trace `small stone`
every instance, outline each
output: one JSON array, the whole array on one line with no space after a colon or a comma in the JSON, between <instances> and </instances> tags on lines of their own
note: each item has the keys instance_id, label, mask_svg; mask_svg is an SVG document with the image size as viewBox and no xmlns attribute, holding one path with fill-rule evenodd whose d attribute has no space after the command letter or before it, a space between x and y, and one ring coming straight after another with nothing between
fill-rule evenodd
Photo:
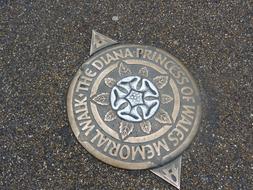
<instances>
[{"instance_id":1,"label":"small stone","mask_svg":"<svg viewBox=\"0 0 253 190\"><path fill-rule=\"evenodd\" d=\"M118 21L119 19L119 17L117 16L113 16L112 19L114 21Z\"/></svg>"},{"instance_id":2,"label":"small stone","mask_svg":"<svg viewBox=\"0 0 253 190\"><path fill-rule=\"evenodd\" d=\"M173 43L175 45L179 45L179 41L178 40L174 40Z\"/></svg>"}]
</instances>

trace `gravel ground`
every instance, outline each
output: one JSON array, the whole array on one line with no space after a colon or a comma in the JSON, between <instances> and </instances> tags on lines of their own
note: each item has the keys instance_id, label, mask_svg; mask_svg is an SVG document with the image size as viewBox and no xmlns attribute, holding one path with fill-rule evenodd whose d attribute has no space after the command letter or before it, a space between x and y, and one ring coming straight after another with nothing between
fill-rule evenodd
<instances>
[{"instance_id":1,"label":"gravel ground","mask_svg":"<svg viewBox=\"0 0 253 190\"><path fill-rule=\"evenodd\" d=\"M132 189L176 189L148 171L128 171L114 168L99 161L85 151L75 138L68 122L66 111L66 98L67 90L71 80L78 68L88 57L92 29L123 43L137 43L156 46L169 52L181 60L193 75L200 88L203 101L203 114L200 131L194 142L184 154L183 159L181 189L198 190L202 189L219 190L253 190L253 184L253 52L252 36L253 30L253 2L249 0L237 0L223 1L215 0L203 1L199 0L179 1L121 1L117 0L101 1L90 1L64 0L58 1L0 0L0 163L0 189L7 189Z\"/></svg>"}]
</instances>

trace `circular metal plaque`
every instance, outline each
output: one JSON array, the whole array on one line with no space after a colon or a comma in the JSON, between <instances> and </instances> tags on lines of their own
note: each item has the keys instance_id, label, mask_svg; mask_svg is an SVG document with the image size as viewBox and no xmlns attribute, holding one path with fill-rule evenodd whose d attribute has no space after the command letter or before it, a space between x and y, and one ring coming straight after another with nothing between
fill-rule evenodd
<instances>
[{"instance_id":1,"label":"circular metal plaque","mask_svg":"<svg viewBox=\"0 0 253 190\"><path fill-rule=\"evenodd\" d=\"M111 165L122 168L129 169L143 169L152 168L164 165L179 156L188 146L193 139L198 129L201 110L199 92L193 79L184 66L175 58L169 54L159 49L153 47L137 45L113 45L101 50L84 63L76 74L69 88L67 106L70 123L75 135L80 143L84 146L86 150L99 159Z\"/></svg>"}]
</instances>

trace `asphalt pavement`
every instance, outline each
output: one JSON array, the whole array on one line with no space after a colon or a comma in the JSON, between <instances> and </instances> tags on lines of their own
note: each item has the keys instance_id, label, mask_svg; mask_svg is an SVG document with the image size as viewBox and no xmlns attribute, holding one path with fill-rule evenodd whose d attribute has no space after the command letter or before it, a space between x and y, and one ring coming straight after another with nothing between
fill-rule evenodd
<instances>
[{"instance_id":1,"label":"asphalt pavement","mask_svg":"<svg viewBox=\"0 0 253 190\"><path fill-rule=\"evenodd\" d=\"M72 78L79 67L89 56L91 33L93 29L122 43L143 44L162 48L182 61L193 76L200 89L203 108L203 115L199 132L193 143L183 154L181 180L181 190L253 190L253 184L253 16L253 2L249 0L230 0L224 1L214 0L204 1L200 0L148 1L122 1L118 0L96 1L78 0L36 1L22 0L16 1L0 0L0 172L0 189L92 189L96 190L109 189L141 189L145 190L176 189L147 170L133 171L118 169L100 162L87 152L76 140L69 124L66 111L66 94Z\"/></svg>"}]
</instances>

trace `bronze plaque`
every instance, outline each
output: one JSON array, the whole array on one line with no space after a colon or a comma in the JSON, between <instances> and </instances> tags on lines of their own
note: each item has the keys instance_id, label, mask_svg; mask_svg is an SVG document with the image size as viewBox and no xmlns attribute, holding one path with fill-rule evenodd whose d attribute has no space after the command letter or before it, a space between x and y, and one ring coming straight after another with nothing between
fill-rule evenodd
<instances>
[{"instance_id":1,"label":"bronze plaque","mask_svg":"<svg viewBox=\"0 0 253 190\"><path fill-rule=\"evenodd\" d=\"M163 50L154 47L139 45L125 45L119 44L103 35L94 32L91 47L91 57L83 63L73 79L69 88L67 106L70 123L76 137L86 150L99 159L108 164L121 168L133 170L155 168L162 166L178 158L189 145L198 131L201 111L199 92L191 75L178 59Z\"/></svg>"}]
</instances>

